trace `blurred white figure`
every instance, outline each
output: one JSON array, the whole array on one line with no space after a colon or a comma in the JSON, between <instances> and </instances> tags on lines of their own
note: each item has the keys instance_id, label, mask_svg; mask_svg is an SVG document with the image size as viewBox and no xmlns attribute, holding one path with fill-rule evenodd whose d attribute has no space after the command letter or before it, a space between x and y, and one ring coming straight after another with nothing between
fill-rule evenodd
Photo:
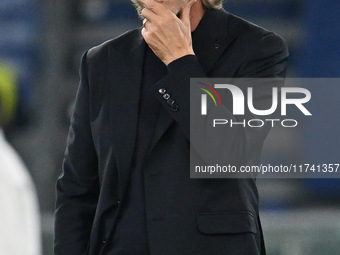
<instances>
[{"instance_id":1,"label":"blurred white figure","mask_svg":"<svg viewBox=\"0 0 340 255\"><path fill-rule=\"evenodd\" d=\"M14 91L11 87L15 85L12 81L11 77L12 75L11 70L0 64L0 255L41 255L41 238L40 215L36 191L31 176L20 158L16 152L6 140L1 126L4 122L4 113L6 113L6 122L9 118L9 105L15 101L15 94L11 92Z\"/></svg>"},{"instance_id":2,"label":"blurred white figure","mask_svg":"<svg viewBox=\"0 0 340 255\"><path fill-rule=\"evenodd\" d=\"M0 202L1 206L0 213L0 254L7 255L36 255L41 254L40 233L40 224L38 203L35 189L30 176L18 155L8 143L5 139L2 129L0 132Z\"/></svg>"}]
</instances>

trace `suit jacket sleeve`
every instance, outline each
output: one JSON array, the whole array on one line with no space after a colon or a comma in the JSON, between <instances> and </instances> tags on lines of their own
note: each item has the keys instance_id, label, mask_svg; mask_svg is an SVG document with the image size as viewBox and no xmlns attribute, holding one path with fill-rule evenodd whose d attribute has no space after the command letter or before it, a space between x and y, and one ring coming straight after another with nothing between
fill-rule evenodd
<instances>
[{"instance_id":1,"label":"suit jacket sleeve","mask_svg":"<svg viewBox=\"0 0 340 255\"><path fill-rule=\"evenodd\" d=\"M222 136L220 132L218 138L215 133L207 134L202 134L195 132L196 135L204 135L210 138L204 144L196 143L200 139L190 136L190 78L206 78L207 75L202 68L196 56L188 55L176 60L168 65L168 75L157 83L153 89L155 95L166 109L171 116L180 126L185 135L191 142L194 147L206 162L217 164L208 158L204 158L210 148L216 148L216 142L221 144L219 146L221 154L219 162L227 162L233 165L237 166L249 161L253 153L258 153L262 148L263 143L269 131L270 127L266 124L262 128L236 127L226 129ZM261 36L260 40L254 41L252 46L243 62L239 64L238 71L234 77L247 78L284 78L286 74L288 51L286 44L282 38L273 33L269 32ZM195 123L195 126L202 127L208 123L212 123L213 118L223 111L224 116L228 119L238 120L226 106L213 108L208 113L204 123ZM257 94L253 100L265 105L270 105L272 99L271 92L271 85L263 88L262 93ZM159 91L161 88L165 89L178 106L176 112L172 109L167 101ZM248 110L243 117L245 120L256 118ZM217 77L224 77L220 72Z\"/></svg>"},{"instance_id":2,"label":"suit jacket sleeve","mask_svg":"<svg viewBox=\"0 0 340 255\"><path fill-rule=\"evenodd\" d=\"M56 190L55 238L55 245L54 249L56 255L83 255L87 254L87 250L88 242L96 208L99 190L99 186L97 166L97 158L92 138L90 126L89 101L89 91L87 75L86 52L82 58L80 72L80 82L77 93L74 111L71 122L65 155L62 167L62 173L57 181Z\"/></svg>"}]
</instances>

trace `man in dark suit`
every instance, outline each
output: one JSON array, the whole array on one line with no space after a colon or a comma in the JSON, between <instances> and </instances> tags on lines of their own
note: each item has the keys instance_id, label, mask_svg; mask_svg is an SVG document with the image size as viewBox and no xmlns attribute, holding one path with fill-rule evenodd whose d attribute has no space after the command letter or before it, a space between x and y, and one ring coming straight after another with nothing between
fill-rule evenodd
<instances>
[{"instance_id":1,"label":"man in dark suit","mask_svg":"<svg viewBox=\"0 0 340 255\"><path fill-rule=\"evenodd\" d=\"M214 255L229 254L242 255L265 254L262 232L258 212L258 197L255 179L191 179L189 169L190 144L189 139L189 77L284 77L286 73L287 48L283 40L275 34L224 11L219 0L171 0L167 1L141 0L136 3L144 19L142 29L135 29L93 48L84 54L81 62L80 81L65 154L62 173L57 182L57 191L55 233L55 255L94 255L98 254L119 255ZM267 134L267 129L260 129L254 134L245 132L227 137L231 148L227 158L232 160L238 157L237 153L247 148L258 149L252 145L254 138L263 142ZM242 157L243 164L259 160L260 150Z\"/></svg>"}]
</instances>

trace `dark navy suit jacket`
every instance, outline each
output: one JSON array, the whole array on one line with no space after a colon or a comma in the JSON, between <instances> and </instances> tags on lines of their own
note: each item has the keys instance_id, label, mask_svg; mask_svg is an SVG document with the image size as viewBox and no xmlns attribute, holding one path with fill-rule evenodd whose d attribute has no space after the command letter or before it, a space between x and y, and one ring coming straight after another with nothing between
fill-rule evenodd
<instances>
[{"instance_id":1,"label":"dark navy suit jacket","mask_svg":"<svg viewBox=\"0 0 340 255\"><path fill-rule=\"evenodd\" d=\"M225 10L207 10L198 28L206 31L200 39L204 48L199 56L187 56L175 61L168 66L168 74L153 86L154 95L162 105L154 134L144 167L146 221L151 255L240 255L265 254L263 239L258 213L258 194L254 179L190 179L189 170L189 77L285 77L288 53L285 42L277 35L224 11ZM140 29L135 29L115 39L106 42L89 50L82 58L80 74L80 83L76 98L74 113L72 118L62 172L57 182L56 218L55 223L55 255L86 255L109 254L118 213L126 193L134 150L138 115L139 94L142 74L143 60L146 44L142 38ZM241 163L260 160L261 146L253 146L254 141L263 142L269 130L265 128L253 132L249 131L230 134L226 133L226 139L233 146L226 158ZM165 88L175 101L171 106L159 92L160 88ZM255 152L248 153L249 148Z\"/></svg>"}]
</instances>

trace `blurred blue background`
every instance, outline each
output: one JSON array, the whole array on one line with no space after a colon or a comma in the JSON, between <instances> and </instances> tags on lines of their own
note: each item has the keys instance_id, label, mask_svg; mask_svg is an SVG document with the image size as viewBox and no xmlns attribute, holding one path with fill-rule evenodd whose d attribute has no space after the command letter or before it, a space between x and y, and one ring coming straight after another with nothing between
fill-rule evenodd
<instances>
[{"instance_id":1,"label":"blurred blue background","mask_svg":"<svg viewBox=\"0 0 340 255\"><path fill-rule=\"evenodd\" d=\"M49 1L27 0L0 0L0 62L7 63L17 72L19 89L19 105L16 117L5 129L8 139L19 153L30 171L37 188L42 216L43 246L45 255L52 254L52 240L55 180L60 173L72 105L78 83L78 72L80 57L85 50L130 29L141 25L134 8L128 0L67 0ZM340 244L340 184L338 180L273 179L259 181L259 188L261 199L261 208L269 255L339 254ZM340 0L227 0L224 5L226 10L280 34L288 42L290 53L288 77L340 77ZM339 159L339 128L324 130L329 138L329 151L321 151L316 147L308 147L308 139L323 142L326 136L320 135L320 129L310 128L304 135L304 139L300 139L301 134L291 131L275 131L271 133L266 143L263 162L284 162L289 158L298 161L306 157L305 153L317 158L320 153L328 155L330 160ZM325 93L333 109L339 107L340 86L328 91L321 87L315 89L316 93ZM329 116L334 118L333 127L340 127L339 117ZM313 112L322 111L318 107L314 107ZM319 162L322 163L340 163L340 159L338 162Z\"/></svg>"}]
</instances>

